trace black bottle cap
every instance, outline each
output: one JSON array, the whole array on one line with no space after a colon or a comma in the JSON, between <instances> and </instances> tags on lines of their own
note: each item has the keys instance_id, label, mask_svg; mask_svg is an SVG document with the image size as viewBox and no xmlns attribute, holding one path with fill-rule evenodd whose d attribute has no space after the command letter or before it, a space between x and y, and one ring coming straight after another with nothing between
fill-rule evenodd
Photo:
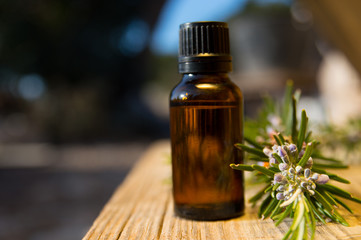
<instances>
[{"instance_id":1,"label":"black bottle cap","mask_svg":"<svg viewBox=\"0 0 361 240\"><path fill-rule=\"evenodd\" d=\"M178 60L180 73L205 73L226 72L230 72L232 69L232 59L230 55L229 32L227 23L209 21L211 22L194 22L181 24L179 32L179 55Z\"/></svg>"}]
</instances>

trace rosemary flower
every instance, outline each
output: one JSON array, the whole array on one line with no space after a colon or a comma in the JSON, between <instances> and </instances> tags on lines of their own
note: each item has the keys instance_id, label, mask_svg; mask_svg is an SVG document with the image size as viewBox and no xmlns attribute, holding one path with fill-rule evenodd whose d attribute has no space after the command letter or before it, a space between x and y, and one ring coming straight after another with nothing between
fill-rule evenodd
<instances>
[{"instance_id":1,"label":"rosemary flower","mask_svg":"<svg viewBox=\"0 0 361 240\"><path fill-rule=\"evenodd\" d=\"M329 176L325 174L312 173L311 168L314 160L310 157L307 161L304 168L298 164L301 159L296 159L292 156L288 156L292 154L298 151L298 150L295 144L287 144L287 143L281 146L276 145L272 146L273 151L268 148L264 148L262 152L266 153L269 158L269 162L273 164L275 163L275 159L272 154L275 153L285 162L279 163L278 167L281 172L274 174L273 185L277 184L276 193L277 191L276 198L278 200L286 200L280 205L283 207L287 206L297 199L297 196L302 193L307 193L311 196L315 194L316 183L319 184L326 184L329 180ZM294 161L289 160L294 159Z\"/></svg>"},{"instance_id":2,"label":"rosemary flower","mask_svg":"<svg viewBox=\"0 0 361 240\"><path fill-rule=\"evenodd\" d=\"M267 186L248 200L255 206L258 201L263 199L259 209L258 216L263 219L269 217L274 220L277 227L287 216L293 218L292 224L282 239L305 239L309 233L312 240L316 231L316 222L325 223L329 221L338 222L348 227L347 222L336 209L339 205L352 213L352 210L339 198L344 198L361 204L361 199L355 197L350 193L329 183L330 179L346 184L351 183L346 179L325 170L329 168L345 168L341 161L323 156L321 152L316 150L318 145L316 140L312 139L311 132L306 129L309 120L305 110L302 110L299 125L296 115L297 111L296 107L300 92L296 91L293 95L293 84L288 82L283 104L279 105L271 99L267 101L259 120L253 124L257 125L249 130L254 132L244 138L248 144L238 143L234 146L249 154L249 161L262 162L262 165L254 164L231 164L232 168L244 171L257 171L256 177ZM270 164L263 164L266 160ZM258 136L253 138L250 136Z\"/></svg>"}]
</instances>

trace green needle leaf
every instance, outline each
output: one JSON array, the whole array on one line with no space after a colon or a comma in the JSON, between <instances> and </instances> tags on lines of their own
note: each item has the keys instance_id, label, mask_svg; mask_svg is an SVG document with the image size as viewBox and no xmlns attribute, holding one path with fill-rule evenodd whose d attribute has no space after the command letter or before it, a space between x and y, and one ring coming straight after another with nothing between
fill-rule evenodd
<instances>
[{"instance_id":1,"label":"green needle leaf","mask_svg":"<svg viewBox=\"0 0 361 240\"><path fill-rule=\"evenodd\" d=\"M276 190L280 185L280 183L278 183L274 185L272 189L273 191L277 191Z\"/></svg>"},{"instance_id":2,"label":"green needle leaf","mask_svg":"<svg viewBox=\"0 0 361 240\"><path fill-rule=\"evenodd\" d=\"M304 238L306 231L305 232L306 227L305 226L306 222L304 216L301 220L300 225L299 223L298 229L297 240L302 240Z\"/></svg>"},{"instance_id":3,"label":"green needle leaf","mask_svg":"<svg viewBox=\"0 0 361 240\"><path fill-rule=\"evenodd\" d=\"M326 223L322 216L322 212L321 214L318 209L314 204L311 199L307 196L307 198L309 205L311 208L313 212L317 217L323 224L327 224Z\"/></svg>"},{"instance_id":4,"label":"green needle leaf","mask_svg":"<svg viewBox=\"0 0 361 240\"><path fill-rule=\"evenodd\" d=\"M260 219L262 215L265 210L269 205L272 199L273 199L271 195L267 195L269 196L261 203L258 214L258 216Z\"/></svg>"},{"instance_id":5,"label":"green needle leaf","mask_svg":"<svg viewBox=\"0 0 361 240\"><path fill-rule=\"evenodd\" d=\"M327 191L336 195L350 200L359 203L361 203L361 199L354 197L348 192L333 185L329 184L325 184L321 185L317 185L317 187L327 190Z\"/></svg>"},{"instance_id":6,"label":"green needle leaf","mask_svg":"<svg viewBox=\"0 0 361 240\"><path fill-rule=\"evenodd\" d=\"M258 143L257 142L252 140L251 138L245 137L244 136L244 140L250 144L251 145L258 149L263 150L263 146Z\"/></svg>"},{"instance_id":7,"label":"green needle leaf","mask_svg":"<svg viewBox=\"0 0 361 240\"><path fill-rule=\"evenodd\" d=\"M262 158L267 158L267 157L263 152L262 150L250 147L240 143L236 143L235 146L236 147L239 149L249 153L251 153L258 156Z\"/></svg>"},{"instance_id":8,"label":"green needle leaf","mask_svg":"<svg viewBox=\"0 0 361 240\"><path fill-rule=\"evenodd\" d=\"M290 111L289 111L291 104L291 103L293 96L292 91L293 93L293 82L290 80L288 80L286 84L286 88L284 97L284 101L282 111L282 122L286 124L289 116Z\"/></svg>"},{"instance_id":9,"label":"green needle leaf","mask_svg":"<svg viewBox=\"0 0 361 240\"><path fill-rule=\"evenodd\" d=\"M262 214L262 219L266 218L270 215L277 205L279 201L275 198L272 198L271 202L270 203L267 208L266 208Z\"/></svg>"},{"instance_id":10,"label":"green needle leaf","mask_svg":"<svg viewBox=\"0 0 361 240\"><path fill-rule=\"evenodd\" d=\"M353 211L352 210L349 206L339 199L335 197L333 197L335 200L337 202L342 206L348 211L352 214L353 214Z\"/></svg>"},{"instance_id":11,"label":"green needle leaf","mask_svg":"<svg viewBox=\"0 0 361 240\"><path fill-rule=\"evenodd\" d=\"M283 145L281 141L277 135L273 135L273 137L276 141L279 146Z\"/></svg>"},{"instance_id":12,"label":"green needle leaf","mask_svg":"<svg viewBox=\"0 0 361 240\"><path fill-rule=\"evenodd\" d=\"M282 239L283 240L289 239L288 238L292 232L292 231L291 227L287 232Z\"/></svg>"},{"instance_id":13,"label":"green needle leaf","mask_svg":"<svg viewBox=\"0 0 361 240\"><path fill-rule=\"evenodd\" d=\"M346 197L352 197L350 193L340 188L330 184L326 183L327 184L317 184L317 188L320 188L337 195L345 198Z\"/></svg>"},{"instance_id":14,"label":"green needle leaf","mask_svg":"<svg viewBox=\"0 0 361 240\"><path fill-rule=\"evenodd\" d=\"M320 193L325 199L326 200L331 204L329 205L333 205L332 206L337 208L338 204L337 206L337 203L329 193L320 189L319 193L320 191Z\"/></svg>"},{"instance_id":15,"label":"green needle leaf","mask_svg":"<svg viewBox=\"0 0 361 240\"><path fill-rule=\"evenodd\" d=\"M262 173L271 177L273 177L275 173L275 172L272 171L264 167L254 164L253 163L252 168Z\"/></svg>"},{"instance_id":16,"label":"green needle leaf","mask_svg":"<svg viewBox=\"0 0 361 240\"><path fill-rule=\"evenodd\" d=\"M246 171L254 171L254 169L251 165L239 164L230 164L230 166L232 169Z\"/></svg>"},{"instance_id":17,"label":"green needle leaf","mask_svg":"<svg viewBox=\"0 0 361 240\"><path fill-rule=\"evenodd\" d=\"M308 143L306 147L304 155L303 155L298 164L299 165L303 167L304 167L304 166L308 160L312 153L313 149L314 142L310 142L312 143Z\"/></svg>"},{"instance_id":18,"label":"green needle leaf","mask_svg":"<svg viewBox=\"0 0 361 240\"><path fill-rule=\"evenodd\" d=\"M305 209L304 205L302 201L298 201L295 213L293 222L290 228L290 229L295 230L298 226L303 218Z\"/></svg>"},{"instance_id":19,"label":"green needle leaf","mask_svg":"<svg viewBox=\"0 0 361 240\"><path fill-rule=\"evenodd\" d=\"M279 170L278 165L279 164L274 164L270 167L269 168L270 170L276 172L281 172L281 170Z\"/></svg>"},{"instance_id":20,"label":"green needle leaf","mask_svg":"<svg viewBox=\"0 0 361 240\"><path fill-rule=\"evenodd\" d=\"M333 221L338 222L345 226L349 226L349 224L347 222L336 210L332 213L331 213L326 209L323 210L325 214L333 220Z\"/></svg>"},{"instance_id":21,"label":"green needle leaf","mask_svg":"<svg viewBox=\"0 0 361 240\"><path fill-rule=\"evenodd\" d=\"M320 202L325 209L331 213L335 212L334 211L334 207L320 194L317 190L314 190L315 194L313 195L316 199L316 200Z\"/></svg>"},{"instance_id":22,"label":"green needle leaf","mask_svg":"<svg viewBox=\"0 0 361 240\"><path fill-rule=\"evenodd\" d=\"M308 118L306 114L306 112L303 108L301 118L300 128L297 141L297 147L298 149L302 149L303 141L304 143L305 135L306 131L308 122Z\"/></svg>"},{"instance_id":23,"label":"green needle leaf","mask_svg":"<svg viewBox=\"0 0 361 240\"><path fill-rule=\"evenodd\" d=\"M312 141L310 140L312 135L312 131L309 131L306 136L304 142L307 142L305 143Z\"/></svg>"},{"instance_id":24,"label":"green needle leaf","mask_svg":"<svg viewBox=\"0 0 361 240\"><path fill-rule=\"evenodd\" d=\"M249 157L248 160L256 161L259 162L257 161L264 162L269 162L269 159L267 158L263 158L256 156L252 156L254 157Z\"/></svg>"},{"instance_id":25,"label":"green needle leaf","mask_svg":"<svg viewBox=\"0 0 361 240\"><path fill-rule=\"evenodd\" d=\"M273 188L273 186L271 185L263 191L265 192L263 193L266 193L272 190Z\"/></svg>"},{"instance_id":26,"label":"green needle leaf","mask_svg":"<svg viewBox=\"0 0 361 240\"><path fill-rule=\"evenodd\" d=\"M254 203L258 201L260 199L261 199L264 194L265 190L268 188L268 184L266 187L261 190L251 198L248 200L250 203Z\"/></svg>"},{"instance_id":27,"label":"green needle leaf","mask_svg":"<svg viewBox=\"0 0 361 240\"><path fill-rule=\"evenodd\" d=\"M316 220L314 215L314 211L313 207L309 201L307 197L305 197L304 200L310 210L309 213L310 222L311 232L311 240L314 239L315 232L316 226Z\"/></svg>"},{"instance_id":28,"label":"green needle leaf","mask_svg":"<svg viewBox=\"0 0 361 240\"><path fill-rule=\"evenodd\" d=\"M345 169L349 167L347 165L337 164L324 164L314 163L313 166L317 168L328 168L341 169Z\"/></svg>"},{"instance_id":29,"label":"green needle leaf","mask_svg":"<svg viewBox=\"0 0 361 240\"><path fill-rule=\"evenodd\" d=\"M326 160L332 162L338 163L342 163L343 162L337 159L326 157L321 154L318 152L314 152L312 155L313 158L318 159Z\"/></svg>"},{"instance_id":30,"label":"green needle leaf","mask_svg":"<svg viewBox=\"0 0 361 240\"><path fill-rule=\"evenodd\" d=\"M296 103L296 99L293 95L292 100L292 132L291 130L292 141L295 143L297 140L297 134L298 136L297 129L297 115L296 117L297 110L296 106L297 102Z\"/></svg>"},{"instance_id":31,"label":"green needle leaf","mask_svg":"<svg viewBox=\"0 0 361 240\"><path fill-rule=\"evenodd\" d=\"M289 215L292 210L292 205L288 205L286 208L286 209L279 217L276 223L275 222L275 226L277 226Z\"/></svg>"},{"instance_id":32,"label":"green needle leaf","mask_svg":"<svg viewBox=\"0 0 361 240\"><path fill-rule=\"evenodd\" d=\"M310 210L308 206L308 203L307 205L305 199L306 201L306 199L304 195L303 194L301 200L302 200L305 207L307 213L311 211Z\"/></svg>"},{"instance_id":33,"label":"green needle leaf","mask_svg":"<svg viewBox=\"0 0 361 240\"><path fill-rule=\"evenodd\" d=\"M280 205L282 201L283 200L279 201L278 201L277 205L272 212L270 216L270 218L271 218L277 214L279 212L281 208L280 209Z\"/></svg>"},{"instance_id":34,"label":"green needle leaf","mask_svg":"<svg viewBox=\"0 0 361 240\"><path fill-rule=\"evenodd\" d=\"M276 160L278 163L283 163L283 162L279 155L275 153L272 154L272 155Z\"/></svg>"},{"instance_id":35,"label":"green needle leaf","mask_svg":"<svg viewBox=\"0 0 361 240\"><path fill-rule=\"evenodd\" d=\"M283 146L285 143L286 142L282 133L278 133L278 136Z\"/></svg>"},{"instance_id":36,"label":"green needle leaf","mask_svg":"<svg viewBox=\"0 0 361 240\"><path fill-rule=\"evenodd\" d=\"M349 182L348 180L338 176L338 175L328 172L322 169L316 167L312 167L312 171L315 172L328 175L330 179L343 183L350 184L350 180Z\"/></svg>"}]
</instances>

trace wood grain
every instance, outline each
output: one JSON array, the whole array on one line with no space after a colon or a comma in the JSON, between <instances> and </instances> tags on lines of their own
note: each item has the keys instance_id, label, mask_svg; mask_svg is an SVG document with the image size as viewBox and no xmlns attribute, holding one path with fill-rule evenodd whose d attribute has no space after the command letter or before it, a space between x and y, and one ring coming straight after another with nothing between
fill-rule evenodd
<instances>
[{"instance_id":1,"label":"wood grain","mask_svg":"<svg viewBox=\"0 0 361 240\"><path fill-rule=\"evenodd\" d=\"M109 240L124 239L200 239L204 240L221 239L243 239L247 240L262 239L281 239L291 223L290 218L276 228L272 220L261 220L257 218L255 209L247 205L245 215L232 220L207 222L187 220L175 216L173 212L173 205L171 193L171 166L169 162L170 150L169 141L160 141L153 144L142 157L123 183L120 185L94 222L92 226L82 240L96 240L105 239ZM340 211L352 227L345 227L339 224L317 225L316 239L361 239L361 205L347 201L354 211L354 215L340 209ZM354 166L346 170L336 171L353 182L349 185L340 185L344 189L353 192L357 197L361 197L361 166ZM248 188L246 193L247 200L253 193L255 188Z\"/></svg>"}]
</instances>

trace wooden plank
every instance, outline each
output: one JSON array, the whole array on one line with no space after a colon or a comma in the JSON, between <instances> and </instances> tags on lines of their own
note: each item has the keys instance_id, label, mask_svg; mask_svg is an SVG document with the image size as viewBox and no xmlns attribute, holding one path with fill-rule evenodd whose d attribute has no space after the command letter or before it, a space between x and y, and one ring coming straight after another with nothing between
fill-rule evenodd
<instances>
[{"instance_id":1,"label":"wooden plank","mask_svg":"<svg viewBox=\"0 0 361 240\"><path fill-rule=\"evenodd\" d=\"M166 240L191 239L242 239L246 240L261 239L281 239L283 235L288 229L291 223L290 218L276 228L271 220L261 220L257 218L256 210L247 205L245 215L235 219L224 221L213 221L209 222L188 220L177 217L173 212L173 203L171 193L171 166L169 162L170 148L169 141L160 141L151 146L125 180L119 187L99 215L86 235L82 240L96 240L105 239L109 240L124 239L162 239ZM317 227L316 239L361 239L361 206L352 202L347 202L355 211L354 215L350 214L345 211L340 210L352 227L345 227L339 224L333 224L321 225ZM339 185L352 192L357 196L361 198L361 167L357 166L346 170L337 171L354 183L350 185ZM246 200L254 193L256 189L251 188L246 191Z\"/></svg>"}]
</instances>

